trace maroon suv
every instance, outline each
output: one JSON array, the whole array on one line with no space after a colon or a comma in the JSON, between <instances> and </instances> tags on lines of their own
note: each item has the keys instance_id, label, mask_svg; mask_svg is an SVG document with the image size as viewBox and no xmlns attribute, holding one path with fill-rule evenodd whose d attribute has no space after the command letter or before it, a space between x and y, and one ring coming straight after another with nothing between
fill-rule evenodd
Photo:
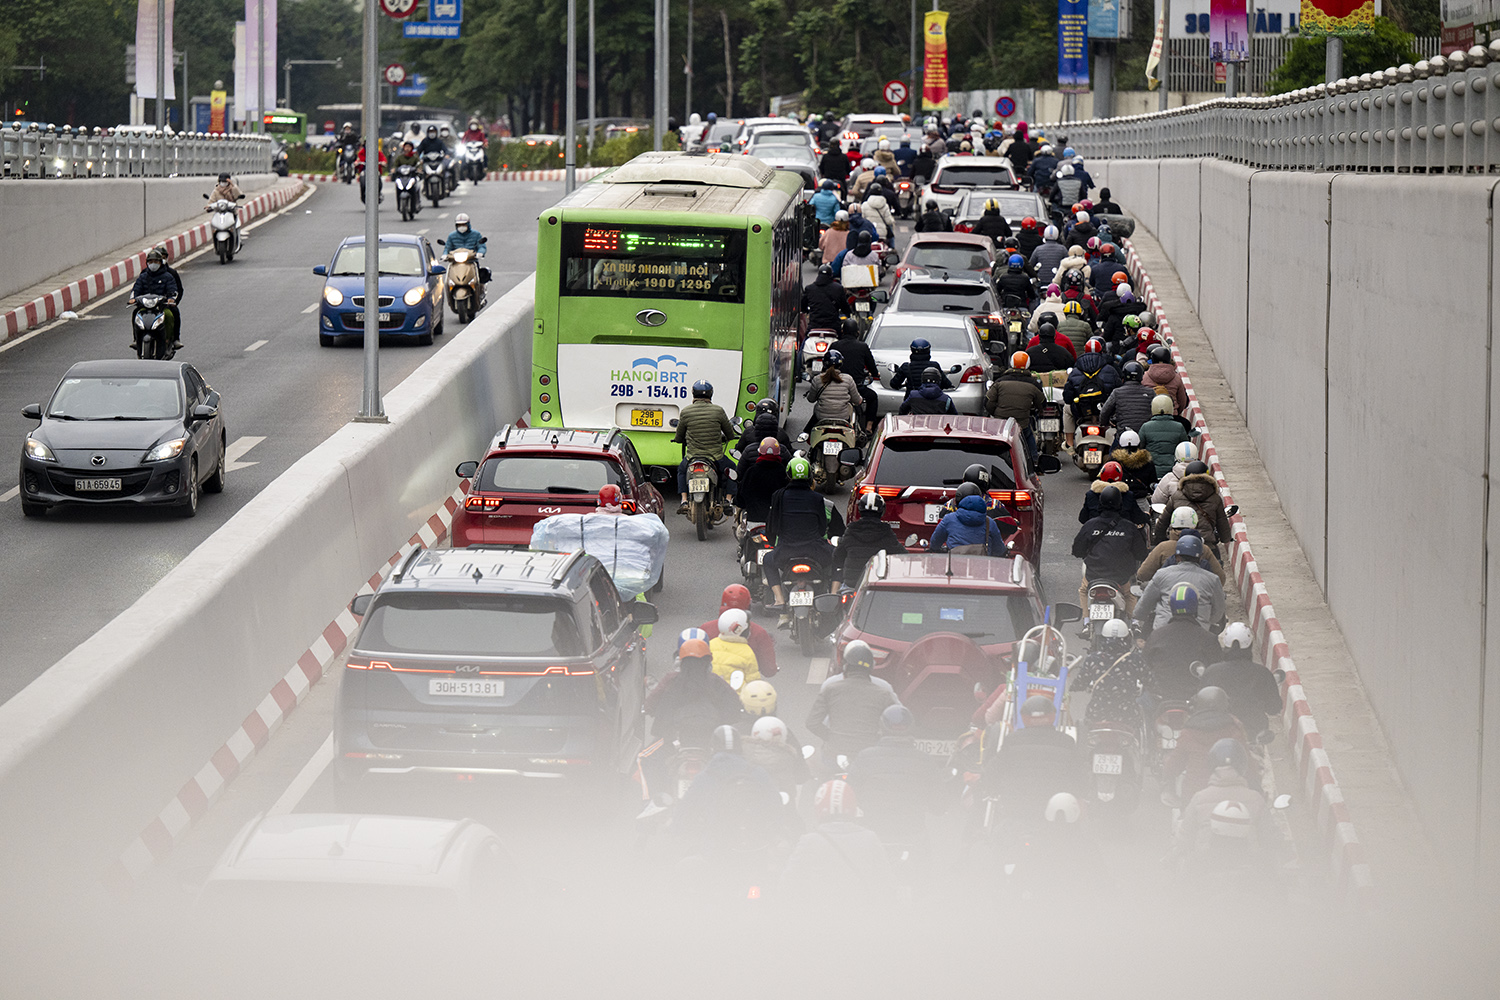
<instances>
[{"instance_id":1,"label":"maroon suv","mask_svg":"<svg viewBox=\"0 0 1500 1000\"><path fill-rule=\"evenodd\" d=\"M482 461L461 463L455 474L473 480L469 494L452 521L452 544L456 549L478 544L528 546L534 524L545 517L565 513L590 513L596 508L599 489L609 483L620 487L627 509L663 515L663 498L647 478L631 441L619 430L602 429L519 428L508 424L492 441Z\"/></svg>"},{"instance_id":2,"label":"maroon suv","mask_svg":"<svg viewBox=\"0 0 1500 1000\"><path fill-rule=\"evenodd\" d=\"M1061 465L1054 456L1039 456L1037 469L1030 466L1016 421L970 416L908 415L886 417L877 430L867 471L851 495L848 515L854 518L859 495L876 493L886 501L885 519L903 542L912 534L926 540L942 517L944 505L954 496L966 467L978 463L990 471L990 497L1004 504L1020 523L1020 530L1013 538L1013 550L1038 566L1042 535L1044 499L1039 472L1057 472Z\"/></svg>"}]
</instances>

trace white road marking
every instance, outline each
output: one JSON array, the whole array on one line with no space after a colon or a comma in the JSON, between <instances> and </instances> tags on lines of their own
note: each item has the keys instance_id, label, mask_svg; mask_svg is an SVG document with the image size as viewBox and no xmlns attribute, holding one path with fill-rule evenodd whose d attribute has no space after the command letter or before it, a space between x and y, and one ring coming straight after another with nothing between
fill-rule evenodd
<instances>
[{"instance_id":1,"label":"white road marking","mask_svg":"<svg viewBox=\"0 0 1500 1000\"><path fill-rule=\"evenodd\" d=\"M814 657L809 660L809 666L807 682L812 685L820 686L827 679L829 668L831 664L831 659L827 657Z\"/></svg>"},{"instance_id":2,"label":"white road marking","mask_svg":"<svg viewBox=\"0 0 1500 1000\"><path fill-rule=\"evenodd\" d=\"M294 780L283 792L267 813L270 816L284 815L293 811L330 763L334 755L333 736L331 732L299 772Z\"/></svg>"},{"instance_id":3,"label":"white road marking","mask_svg":"<svg viewBox=\"0 0 1500 1000\"><path fill-rule=\"evenodd\" d=\"M443 212L438 215L438 218L443 219L449 218L451 213L447 212Z\"/></svg>"},{"instance_id":4,"label":"white road marking","mask_svg":"<svg viewBox=\"0 0 1500 1000\"><path fill-rule=\"evenodd\" d=\"M233 471L249 467L258 464L258 462L245 462L239 461L248 451L266 439L264 436L243 436L228 444L225 454L226 462L226 471Z\"/></svg>"},{"instance_id":5,"label":"white road marking","mask_svg":"<svg viewBox=\"0 0 1500 1000\"><path fill-rule=\"evenodd\" d=\"M424 235L429 234L430 228L424 228L417 230L417 235Z\"/></svg>"},{"instance_id":6,"label":"white road marking","mask_svg":"<svg viewBox=\"0 0 1500 1000\"><path fill-rule=\"evenodd\" d=\"M267 340L259 340L246 347L244 352L254 352L270 342Z\"/></svg>"},{"instance_id":7,"label":"white road marking","mask_svg":"<svg viewBox=\"0 0 1500 1000\"><path fill-rule=\"evenodd\" d=\"M302 310L302 314L310 314L318 310L321 303L316 301Z\"/></svg>"},{"instance_id":8,"label":"white road marking","mask_svg":"<svg viewBox=\"0 0 1500 1000\"><path fill-rule=\"evenodd\" d=\"M0 494L0 503L6 502L11 499L17 496L19 492L19 486L16 486L7 491L3 494Z\"/></svg>"}]
</instances>

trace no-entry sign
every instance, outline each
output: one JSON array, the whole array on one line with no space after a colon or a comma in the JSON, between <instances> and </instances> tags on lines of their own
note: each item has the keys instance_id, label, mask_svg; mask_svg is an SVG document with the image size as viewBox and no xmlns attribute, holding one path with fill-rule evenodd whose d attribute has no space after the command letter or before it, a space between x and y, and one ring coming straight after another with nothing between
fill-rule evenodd
<instances>
[{"instance_id":1,"label":"no-entry sign","mask_svg":"<svg viewBox=\"0 0 1500 1000\"><path fill-rule=\"evenodd\" d=\"M406 18L416 10L417 0L380 0L380 6L384 13L394 18Z\"/></svg>"}]
</instances>

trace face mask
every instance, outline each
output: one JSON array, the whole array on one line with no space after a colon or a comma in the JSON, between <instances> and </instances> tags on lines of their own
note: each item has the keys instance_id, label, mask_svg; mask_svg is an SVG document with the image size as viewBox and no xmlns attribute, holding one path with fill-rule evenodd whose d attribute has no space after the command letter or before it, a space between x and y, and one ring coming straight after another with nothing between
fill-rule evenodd
<instances>
[{"instance_id":1,"label":"face mask","mask_svg":"<svg viewBox=\"0 0 1500 1000\"><path fill-rule=\"evenodd\" d=\"M160 263L154 262L148 264L148 270L154 273L160 271L162 266Z\"/></svg>"},{"instance_id":2,"label":"face mask","mask_svg":"<svg viewBox=\"0 0 1500 1000\"><path fill-rule=\"evenodd\" d=\"M470 228L469 224L461 224L456 227L460 233L465 233L469 232Z\"/></svg>"}]
</instances>

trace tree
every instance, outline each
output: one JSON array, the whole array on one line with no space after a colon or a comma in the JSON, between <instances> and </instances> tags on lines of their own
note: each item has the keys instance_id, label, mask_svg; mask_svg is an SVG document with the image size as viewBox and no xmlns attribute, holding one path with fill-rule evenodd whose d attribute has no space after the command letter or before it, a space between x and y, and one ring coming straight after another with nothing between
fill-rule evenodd
<instances>
[{"instance_id":1,"label":"tree","mask_svg":"<svg viewBox=\"0 0 1500 1000\"><path fill-rule=\"evenodd\" d=\"M1411 47L1412 36L1384 17L1376 17L1373 34L1344 38L1343 76L1355 76L1417 61L1421 58ZM1268 93L1278 94L1324 83L1326 62L1326 44L1323 38L1299 38L1294 44L1282 65L1274 71L1268 83Z\"/></svg>"}]
</instances>

